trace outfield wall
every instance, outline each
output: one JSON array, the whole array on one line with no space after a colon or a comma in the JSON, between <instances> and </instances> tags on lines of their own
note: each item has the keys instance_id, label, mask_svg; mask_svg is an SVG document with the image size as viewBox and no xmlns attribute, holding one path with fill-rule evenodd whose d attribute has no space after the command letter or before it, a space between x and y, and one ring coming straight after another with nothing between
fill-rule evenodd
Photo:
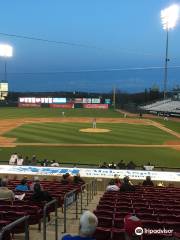
<instances>
[{"instance_id":1,"label":"outfield wall","mask_svg":"<svg viewBox=\"0 0 180 240\"><path fill-rule=\"evenodd\" d=\"M110 99L105 99L104 102L99 98L75 98L71 99L67 98L62 98L44 97L20 97L18 100L18 107L41 107L60 108L68 108L66 109L72 108L76 108L76 105L79 109L79 107L84 108L103 109L108 109L110 104Z\"/></svg>"}]
</instances>

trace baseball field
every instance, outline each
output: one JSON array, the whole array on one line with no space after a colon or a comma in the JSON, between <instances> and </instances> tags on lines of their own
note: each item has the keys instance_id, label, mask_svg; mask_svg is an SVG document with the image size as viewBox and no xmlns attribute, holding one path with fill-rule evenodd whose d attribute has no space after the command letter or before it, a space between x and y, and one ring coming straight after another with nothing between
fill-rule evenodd
<instances>
[{"instance_id":1,"label":"baseball field","mask_svg":"<svg viewBox=\"0 0 180 240\"><path fill-rule=\"evenodd\" d=\"M63 110L59 109L41 108L34 109L26 108L0 108L0 162L8 161L10 154L16 152L24 156L29 156L36 155L39 160L46 158L50 160L54 159L62 163L70 162L75 163L82 163L99 164L105 161L110 162L114 161L116 163L122 159L126 162L133 160L137 165L141 165L145 164L149 161L156 166L169 167L180 167L180 122L177 120L164 121L163 119L151 118L144 118L140 119L134 116L124 118L121 113L111 110L77 109ZM96 118L96 129L92 129L92 124L93 118Z\"/></svg>"}]
</instances>

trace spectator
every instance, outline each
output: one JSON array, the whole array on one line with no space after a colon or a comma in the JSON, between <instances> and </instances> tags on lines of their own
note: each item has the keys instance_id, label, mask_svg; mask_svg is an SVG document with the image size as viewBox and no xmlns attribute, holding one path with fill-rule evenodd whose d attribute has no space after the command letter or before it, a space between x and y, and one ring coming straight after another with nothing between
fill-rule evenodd
<instances>
[{"instance_id":1,"label":"spectator","mask_svg":"<svg viewBox=\"0 0 180 240\"><path fill-rule=\"evenodd\" d=\"M78 184L85 184L85 182L80 176L80 174L76 174L78 175L75 175L73 179L73 183Z\"/></svg>"},{"instance_id":2,"label":"spectator","mask_svg":"<svg viewBox=\"0 0 180 240\"><path fill-rule=\"evenodd\" d=\"M41 188L40 184L38 183L37 182L34 186L34 192L31 197L31 200L36 202L47 201L47 202L52 200L53 198L51 196L47 191L43 191Z\"/></svg>"},{"instance_id":3,"label":"spectator","mask_svg":"<svg viewBox=\"0 0 180 240\"><path fill-rule=\"evenodd\" d=\"M116 173L114 176L114 181L116 185L116 186L120 187L121 186L121 182L118 175Z\"/></svg>"},{"instance_id":4,"label":"spectator","mask_svg":"<svg viewBox=\"0 0 180 240\"><path fill-rule=\"evenodd\" d=\"M13 191L7 188L7 179L3 179L1 180L0 195L0 199L8 199L12 201L13 199L14 201L14 195Z\"/></svg>"},{"instance_id":5,"label":"spectator","mask_svg":"<svg viewBox=\"0 0 180 240\"><path fill-rule=\"evenodd\" d=\"M143 186L154 186L154 183L152 181L150 176L148 176L147 175L146 180L143 181Z\"/></svg>"},{"instance_id":6,"label":"spectator","mask_svg":"<svg viewBox=\"0 0 180 240\"><path fill-rule=\"evenodd\" d=\"M19 155L17 160L17 164L18 166L22 166L24 161L23 157L21 156L23 155Z\"/></svg>"},{"instance_id":7,"label":"spectator","mask_svg":"<svg viewBox=\"0 0 180 240\"><path fill-rule=\"evenodd\" d=\"M108 168L108 166L106 162L105 162L99 167L102 168Z\"/></svg>"},{"instance_id":8,"label":"spectator","mask_svg":"<svg viewBox=\"0 0 180 240\"><path fill-rule=\"evenodd\" d=\"M119 169L126 169L126 165L122 159L117 165Z\"/></svg>"},{"instance_id":9,"label":"spectator","mask_svg":"<svg viewBox=\"0 0 180 240\"><path fill-rule=\"evenodd\" d=\"M121 189L116 185L115 180L116 179L111 179L108 186L107 185L106 191L110 192L111 191L118 191Z\"/></svg>"},{"instance_id":10,"label":"spectator","mask_svg":"<svg viewBox=\"0 0 180 240\"><path fill-rule=\"evenodd\" d=\"M109 168L114 169L116 169L116 163L115 165L113 161L111 164L108 164Z\"/></svg>"},{"instance_id":11,"label":"spectator","mask_svg":"<svg viewBox=\"0 0 180 240\"><path fill-rule=\"evenodd\" d=\"M62 175L61 183L66 184L68 184L72 182L72 179L70 174L69 173L65 173L67 174Z\"/></svg>"},{"instance_id":12,"label":"spectator","mask_svg":"<svg viewBox=\"0 0 180 240\"><path fill-rule=\"evenodd\" d=\"M9 161L9 165L16 165L17 163L18 156L17 153L13 153L10 158Z\"/></svg>"},{"instance_id":13,"label":"spectator","mask_svg":"<svg viewBox=\"0 0 180 240\"><path fill-rule=\"evenodd\" d=\"M160 182L156 184L158 185L156 186L161 187L165 187L164 183L162 182Z\"/></svg>"},{"instance_id":14,"label":"spectator","mask_svg":"<svg viewBox=\"0 0 180 240\"><path fill-rule=\"evenodd\" d=\"M130 161L127 165L127 169L130 170L134 170L136 168L136 164L132 161Z\"/></svg>"},{"instance_id":15,"label":"spectator","mask_svg":"<svg viewBox=\"0 0 180 240\"><path fill-rule=\"evenodd\" d=\"M30 165L30 161L28 156L26 156L24 160L24 165Z\"/></svg>"},{"instance_id":16,"label":"spectator","mask_svg":"<svg viewBox=\"0 0 180 240\"><path fill-rule=\"evenodd\" d=\"M35 176L33 181L30 186L30 190L33 191L34 191L34 185L38 183L39 185L40 183L40 181L38 176ZM42 187L41 185L41 189L44 189Z\"/></svg>"},{"instance_id":17,"label":"spectator","mask_svg":"<svg viewBox=\"0 0 180 240\"><path fill-rule=\"evenodd\" d=\"M26 179L22 179L20 184L16 186L15 190L20 191L28 191L29 189L27 184L27 180Z\"/></svg>"},{"instance_id":18,"label":"spectator","mask_svg":"<svg viewBox=\"0 0 180 240\"><path fill-rule=\"evenodd\" d=\"M138 217L131 215L127 215L126 217L125 215L124 221L125 237L126 240L130 240L133 239L131 240L141 239L141 236L137 236L135 233L135 229L138 227L142 227L142 223L140 219Z\"/></svg>"},{"instance_id":19,"label":"spectator","mask_svg":"<svg viewBox=\"0 0 180 240\"><path fill-rule=\"evenodd\" d=\"M127 176L125 177L124 177L122 185L121 183L120 191L123 192L128 192L135 191L135 187L133 185L130 181L128 176Z\"/></svg>"},{"instance_id":20,"label":"spectator","mask_svg":"<svg viewBox=\"0 0 180 240\"><path fill-rule=\"evenodd\" d=\"M153 164L152 166L150 162L147 163L147 164L143 166L143 169L147 171L152 171L154 168Z\"/></svg>"},{"instance_id":21,"label":"spectator","mask_svg":"<svg viewBox=\"0 0 180 240\"><path fill-rule=\"evenodd\" d=\"M62 237L62 240L94 240L93 235L95 231L98 224L98 220L96 216L91 212L89 211L85 211L80 218L79 235L75 236L73 236L69 234Z\"/></svg>"},{"instance_id":22,"label":"spectator","mask_svg":"<svg viewBox=\"0 0 180 240\"><path fill-rule=\"evenodd\" d=\"M59 163L54 160L52 160L51 163L51 165L49 166L54 167L59 167L60 166Z\"/></svg>"},{"instance_id":23,"label":"spectator","mask_svg":"<svg viewBox=\"0 0 180 240\"><path fill-rule=\"evenodd\" d=\"M49 165L49 163L48 159L44 159L41 163L42 164L40 165L45 167Z\"/></svg>"},{"instance_id":24,"label":"spectator","mask_svg":"<svg viewBox=\"0 0 180 240\"><path fill-rule=\"evenodd\" d=\"M38 161L37 160L36 155L33 155L32 160L31 158L31 163L29 163L33 166L36 166Z\"/></svg>"}]
</instances>

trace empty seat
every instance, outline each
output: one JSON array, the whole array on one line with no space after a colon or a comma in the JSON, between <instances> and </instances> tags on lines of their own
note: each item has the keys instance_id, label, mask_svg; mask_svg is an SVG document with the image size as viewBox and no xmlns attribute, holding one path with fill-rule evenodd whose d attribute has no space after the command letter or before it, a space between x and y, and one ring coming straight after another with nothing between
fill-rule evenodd
<instances>
[{"instance_id":1,"label":"empty seat","mask_svg":"<svg viewBox=\"0 0 180 240\"><path fill-rule=\"evenodd\" d=\"M125 240L125 234L124 229L114 228L112 228L111 232L112 238L110 239L115 240Z\"/></svg>"},{"instance_id":2,"label":"empty seat","mask_svg":"<svg viewBox=\"0 0 180 240\"><path fill-rule=\"evenodd\" d=\"M100 227L104 227L111 228L112 226L112 218L104 217L99 216L98 219L98 226Z\"/></svg>"},{"instance_id":3,"label":"empty seat","mask_svg":"<svg viewBox=\"0 0 180 240\"><path fill-rule=\"evenodd\" d=\"M93 237L97 240L110 240L111 238L111 229L109 228L97 227Z\"/></svg>"}]
</instances>

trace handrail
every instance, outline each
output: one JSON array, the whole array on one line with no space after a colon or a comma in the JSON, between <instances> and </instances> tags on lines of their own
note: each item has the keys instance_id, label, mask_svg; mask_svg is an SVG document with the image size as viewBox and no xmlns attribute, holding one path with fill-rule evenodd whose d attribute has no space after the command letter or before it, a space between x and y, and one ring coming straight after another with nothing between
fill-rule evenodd
<instances>
[{"instance_id":1,"label":"handrail","mask_svg":"<svg viewBox=\"0 0 180 240\"><path fill-rule=\"evenodd\" d=\"M3 238L4 233L7 231L9 231L19 224L23 222L25 222L25 240L29 240L29 228L28 223L29 215L27 216L22 217L11 223L2 228L0 234L0 240L4 239Z\"/></svg>"},{"instance_id":2,"label":"handrail","mask_svg":"<svg viewBox=\"0 0 180 240\"><path fill-rule=\"evenodd\" d=\"M68 219L66 219L67 211L66 213L68 205L72 204L71 203L76 202L76 220L78 217L78 204L77 199L78 199L77 197L78 193L77 189L75 189L71 191L66 193L64 197L64 233L66 233L66 222L67 224L66 220ZM75 197L74 201L72 198L72 202L70 202L70 204L67 204L67 199L69 195L70 197L73 193Z\"/></svg>"},{"instance_id":3,"label":"handrail","mask_svg":"<svg viewBox=\"0 0 180 240\"><path fill-rule=\"evenodd\" d=\"M79 189L81 189L80 194L80 203L81 209L80 210L82 215L83 209L83 191L85 188L87 184L86 183L80 186L82 187Z\"/></svg>"},{"instance_id":4,"label":"handrail","mask_svg":"<svg viewBox=\"0 0 180 240\"><path fill-rule=\"evenodd\" d=\"M56 206L55 207L55 240L59 239L58 238L58 223L57 208L57 201L58 200L54 199L53 200L45 204L44 208L43 209L43 240L46 240L46 218L47 208L52 205Z\"/></svg>"}]
</instances>

